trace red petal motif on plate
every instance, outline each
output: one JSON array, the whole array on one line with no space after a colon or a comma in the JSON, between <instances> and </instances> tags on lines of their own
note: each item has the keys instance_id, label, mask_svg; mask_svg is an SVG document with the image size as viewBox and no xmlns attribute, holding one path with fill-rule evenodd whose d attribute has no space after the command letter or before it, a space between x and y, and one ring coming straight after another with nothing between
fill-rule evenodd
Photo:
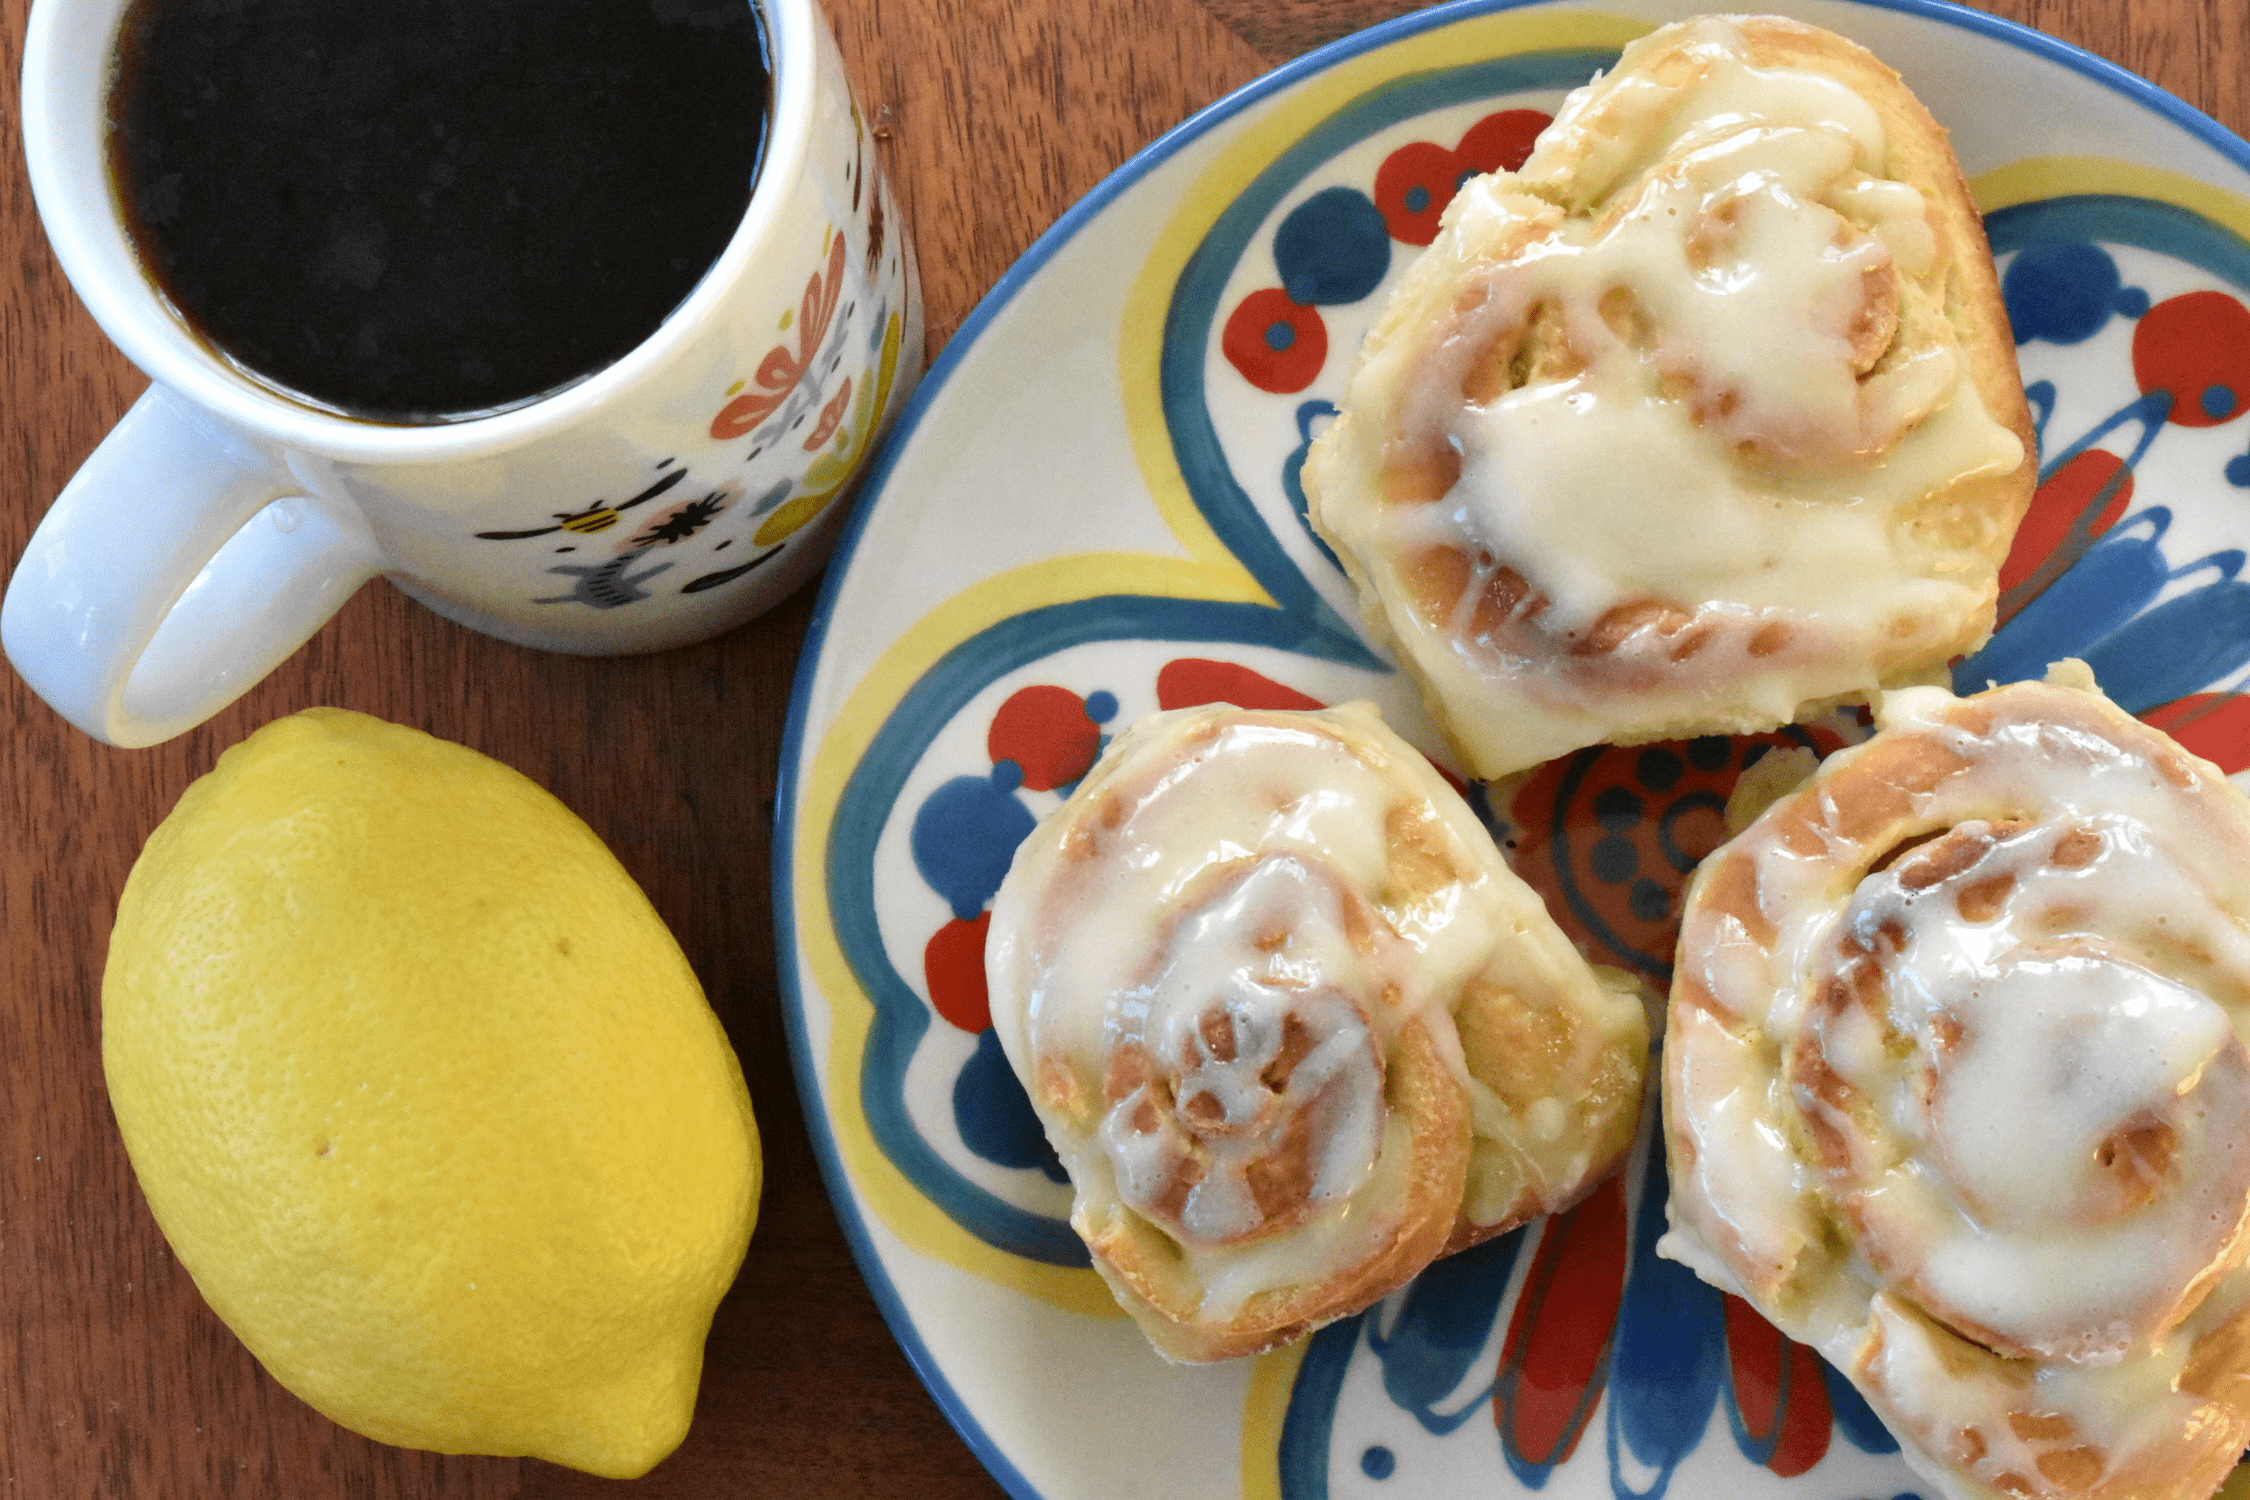
<instances>
[{"instance_id":1,"label":"red petal motif on plate","mask_svg":"<svg viewBox=\"0 0 2250 1500\"><path fill-rule=\"evenodd\" d=\"M1449 203L1466 168L1456 152L1426 141L1415 141L1395 149L1379 167L1374 181L1373 200L1391 236L1407 245L1426 246L1433 242L1440 229L1443 211Z\"/></svg>"},{"instance_id":2,"label":"red petal motif on plate","mask_svg":"<svg viewBox=\"0 0 2250 1500\"><path fill-rule=\"evenodd\" d=\"M2097 539L2127 513L2132 499L2135 478L2124 460L2104 449L2088 449L2071 458L2039 485L1999 574L1999 624L2009 619L2079 559Z\"/></svg>"},{"instance_id":3,"label":"red petal motif on plate","mask_svg":"<svg viewBox=\"0 0 2250 1500\"><path fill-rule=\"evenodd\" d=\"M1458 155L1478 172L1519 169L1528 157L1539 135L1552 121L1552 115L1537 109L1510 109L1496 112L1481 119L1466 132L1456 147Z\"/></svg>"},{"instance_id":4,"label":"red petal motif on plate","mask_svg":"<svg viewBox=\"0 0 2250 1500\"><path fill-rule=\"evenodd\" d=\"M1833 1416L1819 1359L1812 1350L1785 1337L1741 1298L1728 1294L1724 1299L1726 1340L1733 1400L1742 1424L1744 1451L1784 1478L1799 1476L1817 1464L1828 1449Z\"/></svg>"},{"instance_id":5,"label":"red petal motif on plate","mask_svg":"<svg viewBox=\"0 0 2250 1500\"><path fill-rule=\"evenodd\" d=\"M1159 707L1168 710L1214 703L1229 703L1245 709L1307 710L1328 706L1321 701L1238 664L1213 659L1183 658L1166 663L1156 678Z\"/></svg>"},{"instance_id":6,"label":"red petal motif on plate","mask_svg":"<svg viewBox=\"0 0 2250 1500\"><path fill-rule=\"evenodd\" d=\"M2250 767L2250 695L2232 692L2193 694L2145 712L2139 717L2170 735L2192 753L2212 762L2230 776Z\"/></svg>"},{"instance_id":7,"label":"red petal motif on plate","mask_svg":"<svg viewBox=\"0 0 2250 1500\"><path fill-rule=\"evenodd\" d=\"M1627 1212L1620 1179L1612 1174L1576 1207L1547 1220L1520 1293L1503 1347L1493 1401L1494 1420L1512 1457L1525 1464L1551 1466L1567 1461L1583 1433L1601 1395L1618 1308L1622 1300L1628 1256Z\"/></svg>"},{"instance_id":8,"label":"red petal motif on plate","mask_svg":"<svg viewBox=\"0 0 2250 1500\"><path fill-rule=\"evenodd\" d=\"M1723 810L1753 746L1790 747L1809 739L1823 757L1844 742L1824 724L1793 731L1592 748L1544 764L1527 777L1510 799L1509 818L1519 832L1510 862L1573 939L1610 962L1622 963L1661 984L1676 944L1679 897L1696 864L1725 838Z\"/></svg>"},{"instance_id":9,"label":"red petal motif on plate","mask_svg":"<svg viewBox=\"0 0 2250 1500\"><path fill-rule=\"evenodd\" d=\"M817 422L802 444L804 451L817 451L832 437L841 425L849 407L853 386L852 378L847 376L835 394L823 409Z\"/></svg>"}]
</instances>

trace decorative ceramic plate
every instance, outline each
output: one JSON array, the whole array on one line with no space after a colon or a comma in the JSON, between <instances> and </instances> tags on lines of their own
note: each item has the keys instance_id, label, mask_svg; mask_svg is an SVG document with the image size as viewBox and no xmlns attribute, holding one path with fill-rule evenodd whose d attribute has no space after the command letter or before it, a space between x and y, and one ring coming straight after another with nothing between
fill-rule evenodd
<instances>
[{"instance_id":1,"label":"decorative ceramic plate","mask_svg":"<svg viewBox=\"0 0 2250 1500\"><path fill-rule=\"evenodd\" d=\"M1514 163L1565 93L1690 0L1444 6L1356 36L1276 72L1163 137L1063 219L1004 279L945 350L875 469L830 577L792 706L777 844L777 907L799 1080L834 1199L874 1294L938 1402L1004 1485L1021 1497L1422 1497L1515 1494L1886 1500L1922 1491L1865 1405L1817 1357L1653 1252L1665 1190L1661 1154L1646 1147L1580 1207L1439 1264L1379 1306L1263 1358L1196 1370L1165 1365L1112 1302L1067 1223L1068 1189L990 1032L981 975L984 912L1018 841L1087 769L1108 737L1146 711L1214 699L1273 706L1371 698L1408 737L1443 755L1410 687L1356 632L1348 583L1305 525L1298 470L1363 334L1463 174ZM2035 674L2064 654L2087 659L2110 695L2235 773L2250 763L2250 378L2250 147L2154 88L2046 37L1925 0L1791 0L1780 8L1858 39L1899 69L1952 134L1985 212L2041 437L2041 487L2003 576L2000 631L1956 676L1964 687ZM1762 736L1580 752L1476 797L1519 868L1596 957L1663 984L1682 879L1719 836L1717 809L1742 765L1785 737L1829 748L1857 732L1850 720Z\"/></svg>"}]
</instances>

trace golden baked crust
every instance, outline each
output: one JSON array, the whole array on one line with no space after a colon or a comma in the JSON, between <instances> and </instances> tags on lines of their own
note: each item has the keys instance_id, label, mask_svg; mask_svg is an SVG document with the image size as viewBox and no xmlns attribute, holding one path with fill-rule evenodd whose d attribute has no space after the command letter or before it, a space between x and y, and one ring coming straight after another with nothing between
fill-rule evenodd
<instances>
[{"instance_id":1,"label":"golden baked crust","mask_svg":"<svg viewBox=\"0 0 2250 1500\"><path fill-rule=\"evenodd\" d=\"M1874 738L1836 757L1703 863L1688 894L1668 1018L1662 1096L1672 1190L1666 1251L1733 1291L1851 1377L1918 1464L1952 1496L2203 1498L2218 1487L2250 1438L2250 1024L2250 798L2164 736L2060 677L1959 699L1931 687L1889 695Z\"/></svg>"},{"instance_id":2,"label":"golden baked crust","mask_svg":"<svg viewBox=\"0 0 2250 1500\"><path fill-rule=\"evenodd\" d=\"M1982 225L1942 130L1887 66L1843 37L1778 17L1708 17L1663 28L1627 48L1616 69L1573 95L1520 169L1467 183L1364 344L1340 415L1315 442L1303 475L1313 520L1353 577L1369 628L1395 651L1473 772L1493 778L1590 743L1772 728L1825 704L1936 676L1990 633L1998 570L2034 485L2033 430Z\"/></svg>"},{"instance_id":3,"label":"golden baked crust","mask_svg":"<svg viewBox=\"0 0 2250 1500\"><path fill-rule=\"evenodd\" d=\"M1461 797L1365 704L1312 713L1252 712L1223 705L1151 716L1132 727L1021 847L994 905L986 958L995 1030L1074 1185L1073 1223L1120 1301L1168 1358L1201 1362L1260 1352L1367 1305L1403 1284L1435 1258L1575 1201L1627 1151L1640 1109L1648 1046L1647 1014L1631 981L1589 967L1510 869Z\"/></svg>"}]
</instances>

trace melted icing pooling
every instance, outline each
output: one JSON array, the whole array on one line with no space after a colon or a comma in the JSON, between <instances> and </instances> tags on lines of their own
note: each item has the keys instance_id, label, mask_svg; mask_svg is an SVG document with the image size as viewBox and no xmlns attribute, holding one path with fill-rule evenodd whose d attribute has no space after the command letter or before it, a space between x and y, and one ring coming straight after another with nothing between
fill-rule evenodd
<instances>
[{"instance_id":1,"label":"melted icing pooling","mask_svg":"<svg viewBox=\"0 0 2250 1500\"><path fill-rule=\"evenodd\" d=\"M1115 1165L1121 1200L1188 1239L1220 1245L1285 1228L1360 1185L1373 1169L1381 1137L1383 1067L1362 1001L1365 965L1346 928L1345 893L1300 859L1278 855L1216 870L1216 890L1181 913L1151 981L1122 993L1108 1022L1113 1071L1132 1075L1103 1120L1097 1139Z\"/></svg>"},{"instance_id":2,"label":"melted icing pooling","mask_svg":"<svg viewBox=\"0 0 2250 1500\"><path fill-rule=\"evenodd\" d=\"M1803 56L1769 35L1791 23L1709 18L1636 42L1613 75L1576 92L1520 169L1469 181L1367 343L1340 418L1315 445L1307 470L1313 513L1480 776L1492 778L1593 742L1788 723L1807 705L1923 675L1989 628L1998 536L2029 491L2020 397L1988 367L2007 358L1988 263L1942 141L1923 138L1910 100L1890 114L1836 75L1751 58Z\"/></svg>"},{"instance_id":3,"label":"melted icing pooling","mask_svg":"<svg viewBox=\"0 0 2250 1500\"><path fill-rule=\"evenodd\" d=\"M1639 995L1607 989L1504 861L1466 802L1364 703L1313 713L1242 711L1221 705L1150 716L1123 734L1065 804L1023 843L995 901L987 953L994 1028L1073 1181L1073 1220L1105 1276L1162 1351L1194 1360L1256 1351L1393 1291L1436 1255L1573 1200L1630 1145L1648 1039Z\"/></svg>"},{"instance_id":4,"label":"melted icing pooling","mask_svg":"<svg viewBox=\"0 0 2250 1500\"><path fill-rule=\"evenodd\" d=\"M1316 729L1251 722L1228 725L1156 780L1115 825L1069 932L1057 935L1029 1011L1027 1040L1034 1052L1103 1056L1108 1105L1091 1143L1103 1156L1118 1199L1194 1247L1226 1248L1297 1232L1271 1254L1305 1272L1363 1229L1343 1203L1374 1176L1389 1128L1383 1055L1405 1022L1457 988L1483 959L1493 917L1479 906L1411 901L1385 912L1359 894L1396 892L1384 813L1403 797L1391 770ZM1149 955L1139 973L1120 970L1119 955ZM1070 1000L1106 994L1098 1008Z\"/></svg>"},{"instance_id":5,"label":"melted icing pooling","mask_svg":"<svg viewBox=\"0 0 2250 1500\"><path fill-rule=\"evenodd\" d=\"M1697 54L1710 71L1665 101L1681 130L1664 141L1631 197L1597 217L1557 218L1540 242L1489 271L1481 308L1415 390L1405 426L1421 440L1458 443L1463 472L1437 513L1402 506L1394 524L1415 537L1457 528L1546 593L1555 629L1580 632L1620 602L1650 597L1829 615L1839 636L1879 634L1899 591L1929 587L1889 538L1899 507L1965 475L2010 470L2023 453L2014 434L1987 415L1952 343L1933 343L1884 360L1899 318L1899 277L1927 274L1937 249L1919 191L1872 175L1884 159L1883 131L1866 103L1840 83L1808 73L1751 68L1716 34ZM1463 406L1461 360L1523 331L1540 309L1559 319L1574 367ZM1464 190L1496 196L1513 185L1499 177ZM1521 182L1539 183L1536 155Z\"/></svg>"},{"instance_id":6,"label":"melted icing pooling","mask_svg":"<svg viewBox=\"0 0 2250 1500\"><path fill-rule=\"evenodd\" d=\"M1666 1119L1675 1165L1669 1250L1721 1267L1786 1334L1820 1348L1952 1493L2042 1496L2208 1494L2250 1443L2250 1222L2250 802L2222 776L2093 693L2081 670L1960 700L1937 688L1885 694L1872 740L1836 755L1702 866L1687 901L1666 1044Z\"/></svg>"},{"instance_id":7,"label":"melted icing pooling","mask_svg":"<svg viewBox=\"0 0 2250 1500\"><path fill-rule=\"evenodd\" d=\"M2250 1061L2220 1006L2088 928L2097 920L2131 932L2156 931L2160 915L2193 898L2150 854L2147 829L2113 816L2000 832L1981 820L1964 823L1864 883L1846 912L1838 975L1815 1014L1817 1053L1802 1064L1827 1150L1829 1184L1872 1260L1934 1316L1984 1346L2021 1356L2110 1364L2190 1312L2218 1269L2238 1259L2250 1170Z\"/></svg>"},{"instance_id":8,"label":"melted icing pooling","mask_svg":"<svg viewBox=\"0 0 2250 1500\"><path fill-rule=\"evenodd\" d=\"M1988 967L1950 1015L1964 1025L1966 1037L1934 1072L1929 1124L1962 1207L1993 1230L2104 1223L2145 1207L2175 1163L2164 1117L2174 1102L2194 1094L2232 1035L2223 1012L2204 996L2107 954L2016 949L2005 963Z\"/></svg>"}]
</instances>

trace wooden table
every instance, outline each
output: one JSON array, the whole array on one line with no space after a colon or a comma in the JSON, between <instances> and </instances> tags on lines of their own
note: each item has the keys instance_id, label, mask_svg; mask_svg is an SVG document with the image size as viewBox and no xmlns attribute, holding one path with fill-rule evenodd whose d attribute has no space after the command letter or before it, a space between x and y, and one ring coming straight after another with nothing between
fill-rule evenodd
<instances>
[{"instance_id":1,"label":"wooden table","mask_svg":"<svg viewBox=\"0 0 2250 1500\"><path fill-rule=\"evenodd\" d=\"M718 641L643 659L594 660L538 655L461 629L372 584L276 674L199 731L152 750L121 752L86 739L0 671L0 935L0 1498L84 1497L580 1497L623 1487L533 1461L448 1457L381 1447L333 1425L278 1387L204 1305L149 1217L116 1134L99 1070L98 982L114 900L144 838L192 779L258 724L310 704L346 705L465 743L528 772L584 816L618 853L677 933L741 1053L765 1133L768 1176L761 1221L746 1264L712 1331L697 1418L683 1447L633 1488L650 1497L910 1495L935 1500L1000 1493L912 1375L859 1278L816 1171L785 1049L769 903L769 836L785 705L814 590ZM933 355L1031 239L1136 149L1192 112L1282 60L1410 6L1395 0L829 0L829 8L921 254ZM144 384L72 297L37 226L15 135L17 81L28 0L0 0L0 113L9 135L0 174L0 556L11 568L48 501ZM2250 132L2250 10L2238 0L1996 0L1990 7L2126 65L2240 131Z\"/></svg>"}]
</instances>

